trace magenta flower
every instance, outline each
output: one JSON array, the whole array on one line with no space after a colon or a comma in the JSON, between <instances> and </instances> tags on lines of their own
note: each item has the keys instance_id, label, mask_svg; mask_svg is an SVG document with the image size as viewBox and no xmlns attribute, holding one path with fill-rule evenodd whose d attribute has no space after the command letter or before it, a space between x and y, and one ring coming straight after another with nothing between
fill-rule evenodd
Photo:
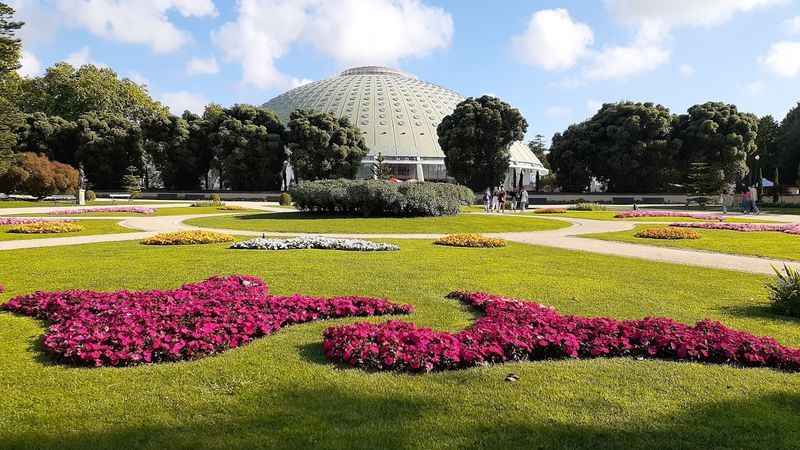
<instances>
[{"instance_id":1,"label":"magenta flower","mask_svg":"<svg viewBox=\"0 0 800 450\"><path fill-rule=\"evenodd\" d=\"M57 216L66 215L77 215L91 213L132 213L150 215L156 213L155 209L151 208L136 206L121 206L119 207L104 207L81 209L75 209L59 210L50 212L49 215Z\"/></svg>"},{"instance_id":2,"label":"magenta flower","mask_svg":"<svg viewBox=\"0 0 800 450\"><path fill-rule=\"evenodd\" d=\"M247 276L213 277L200 283L185 285L173 291L115 292L71 291L47 293L41 292L14 298L0 308L48 321L50 326L43 340L44 350L64 362L100 366L120 366L153 362L191 360L218 353L244 345L256 338L269 335L288 325L340 317L411 313L410 305L398 305L382 299L359 297L337 297L328 299L295 295L287 297L269 295L267 286L258 278Z\"/></svg>"},{"instance_id":3,"label":"magenta flower","mask_svg":"<svg viewBox=\"0 0 800 450\"><path fill-rule=\"evenodd\" d=\"M683 217L690 218L713 221L720 221L725 220L721 216L712 214L670 211L648 210L632 210L630 211L625 211L618 213L613 217L618 218L665 217Z\"/></svg>"},{"instance_id":4,"label":"magenta flower","mask_svg":"<svg viewBox=\"0 0 800 450\"><path fill-rule=\"evenodd\" d=\"M0 217L0 226L9 225L22 225L36 223L49 222L55 219L41 218L29 218L7 217ZM62 222L70 222L75 221L72 219L66 219Z\"/></svg>"},{"instance_id":5,"label":"magenta flower","mask_svg":"<svg viewBox=\"0 0 800 450\"><path fill-rule=\"evenodd\" d=\"M640 320L621 320L562 315L552 308L539 304L482 293L453 292L449 295L484 312L485 316L468 329L455 333L440 332L399 321L392 321L381 324L362 323L328 328L324 333L324 349L327 359L369 370L419 372L459 369L492 363L511 361L559 358L633 357L702 362L752 367L768 367L790 371L800 371L800 349L786 348L769 337L760 337L727 328L718 322L702 321L691 327L665 318L647 318Z\"/></svg>"},{"instance_id":6,"label":"magenta flower","mask_svg":"<svg viewBox=\"0 0 800 450\"><path fill-rule=\"evenodd\" d=\"M744 232L784 232L790 234L800 234L800 224L772 223L687 223L673 223L669 226L676 227L681 227L705 229L709 229L726 230Z\"/></svg>"}]
</instances>

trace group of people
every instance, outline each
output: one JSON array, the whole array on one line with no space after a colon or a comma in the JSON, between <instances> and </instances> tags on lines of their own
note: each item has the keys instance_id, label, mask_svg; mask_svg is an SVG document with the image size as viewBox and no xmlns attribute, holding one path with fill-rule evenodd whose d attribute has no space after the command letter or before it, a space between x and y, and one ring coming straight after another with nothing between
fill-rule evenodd
<instances>
[{"instance_id":1,"label":"group of people","mask_svg":"<svg viewBox=\"0 0 800 450\"><path fill-rule=\"evenodd\" d=\"M753 214L759 214L760 212L757 205L758 195L757 189L753 186L748 187L743 190L741 194L741 203L742 211L746 214L752 213Z\"/></svg>"},{"instance_id":2,"label":"group of people","mask_svg":"<svg viewBox=\"0 0 800 450\"><path fill-rule=\"evenodd\" d=\"M485 212L489 213L494 212L503 212L508 210L515 211L524 211L527 207L529 198L527 190L523 189L507 190L502 186L498 186L494 188L487 188L484 193L484 202Z\"/></svg>"}]
</instances>

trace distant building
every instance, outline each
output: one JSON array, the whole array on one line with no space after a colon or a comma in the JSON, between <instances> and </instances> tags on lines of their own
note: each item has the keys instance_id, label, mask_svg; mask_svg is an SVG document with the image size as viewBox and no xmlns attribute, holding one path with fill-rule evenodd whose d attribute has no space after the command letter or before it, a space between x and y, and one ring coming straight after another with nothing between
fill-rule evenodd
<instances>
[{"instance_id":1,"label":"distant building","mask_svg":"<svg viewBox=\"0 0 800 450\"><path fill-rule=\"evenodd\" d=\"M444 155L438 143L437 127L444 117L450 114L464 98L454 91L419 80L413 76L394 69L374 66L351 68L334 77L300 86L274 98L262 106L276 112L286 124L292 111L303 109L331 113L338 117L346 117L361 129L370 152L363 161L359 177L368 179L371 175L371 168L378 153L382 153L385 164L390 167L394 176L401 179L436 180L445 180L447 176L444 164ZM537 171L541 176L549 173L525 143L516 142L510 146L511 164L507 180L519 172L523 173L524 184L532 184Z\"/></svg>"}]
</instances>

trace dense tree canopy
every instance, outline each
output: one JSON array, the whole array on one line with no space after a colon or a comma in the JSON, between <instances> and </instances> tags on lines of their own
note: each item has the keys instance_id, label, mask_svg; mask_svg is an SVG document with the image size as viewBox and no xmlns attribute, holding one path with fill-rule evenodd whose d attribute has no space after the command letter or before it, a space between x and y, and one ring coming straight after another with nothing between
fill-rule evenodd
<instances>
[{"instance_id":1,"label":"dense tree canopy","mask_svg":"<svg viewBox=\"0 0 800 450\"><path fill-rule=\"evenodd\" d=\"M543 165L546 169L550 169L549 159L548 161L547 155L549 151L545 143L545 139L544 135L538 134L528 143L530 149Z\"/></svg>"},{"instance_id":2,"label":"dense tree canopy","mask_svg":"<svg viewBox=\"0 0 800 450\"><path fill-rule=\"evenodd\" d=\"M112 114L86 113L77 120L79 147L76 157L77 161L83 165L87 178L95 189L115 189L120 187L124 176L128 167L132 166L140 168L142 161L142 135L140 126L123 117Z\"/></svg>"},{"instance_id":3,"label":"dense tree canopy","mask_svg":"<svg viewBox=\"0 0 800 450\"><path fill-rule=\"evenodd\" d=\"M571 128L570 133L558 139L558 145L554 144L552 151L557 154L555 158L560 159L566 150L573 164L575 159L583 162L576 168L564 167L565 161L559 161L556 171L558 179L584 178L570 183L583 186L586 182L585 175L580 173L585 166L593 176L606 185L608 192L657 192L667 190L676 176L672 162L678 147L671 137L673 117L667 108L651 103L620 102L605 104L594 116L579 127ZM571 172L568 176L558 176L563 171Z\"/></svg>"},{"instance_id":4,"label":"dense tree canopy","mask_svg":"<svg viewBox=\"0 0 800 450\"><path fill-rule=\"evenodd\" d=\"M759 119L756 141L756 151L754 155L751 155L749 163L753 165L753 158L756 154L760 157L759 166L764 177L772 179L776 168L780 166L781 162L781 158L777 141L780 125L771 115L767 115Z\"/></svg>"},{"instance_id":5,"label":"dense tree canopy","mask_svg":"<svg viewBox=\"0 0 800 450\"><path fill-rule=\"evenodd\" d=\"M13 160L12 154L16 147L15 130L21 123L21 116L14 101L17 97L15 93L19 79L15 72L19 66L21 47L20 41L14 35L24 24L13 20L14 10L4 3L0 3L0 174L9 166Z\"/></svg>"},{"instance_id":6,"label":"dense tree canopy","mask_svg":"<svg viewBox=\"0 0 800 450\"><path fill-rule=\"evenodd\" d=\"M780 176L782 182L787 183L796 184L800 178L800 102L795 107L790 110L782 121L776 137L776 144L781 157Z\"/></svg>"},{"instance_id":7,"label":"dense tree canopy","mask_svg":"<svg viewBox=\"0 0 800 450\"><path fill-rule=\"evenodd\" d=\"M17 132L17 146L19 150L44 154L52 160L77 166L76 154L79 144L77 123L68 121L57 116L48 116L39 112L31 114L25 114L23 123Z\"/></svg>"},{"instance_id":8,"label":"dense tree canopy","mask_svg":"<svg viewBox=\"0 0 800 450\"><path fill-rule=\"evenodd\" d=\"M686 173L689 163L700 162L708 163L717 175L720 189L740 181L748 173L747 158L756 151L756 138L758 130L758 118L752 114L739 112L736 106L719 102L709 102L690 107L687 113L679 116L673 134L682 144L676 164Z\"/></svg>"},{"instance_id":9,"label":"dense tree canopy","mask_svg":"<svg viewBox=\"0 0 800 450\"><path fill-rule=\"evenodd\" d=\"M483 96L479 98L468 98L457 105L454 111L443 119L437 129L440 145L445 155L445 164L449 175L455 178L459 183L464 184L475 190L482 190L490 186L495 186L503 181L509 165L509 154L508 149L511 143L522 140L527 130L528 123L517 109L495 97Z\"/></svg>"},{"instance_id":10,"label":"dense tree canopy","mask_svg":"<svg viewBox=\"0 0 800 450\"><path fill-rule=\"evenodd\" d=\"M66 164L50 161L46 156L33 153L16 153L12 166L4 173L0 175L0 191L26 193L41 198L51 195L74 193L78 187L79 179L78 171Z\"/></svg>"},{"instance_id":11,"label":"dense tree canopy","mask_svg":"<svg viewBox=\"0 0 800 450\"><path fill-rule=\"evenodd\" d=\"M568 192L583 192L589 189L592 176L587 156L593 151L591 141L588 139L589 135L587 122L572 125L562 133L556 133L553 138L548 159L549 164L555 178L555 184Z\"/></svg>"},{"instance_id":12,"label":"dense tree canopy","mask_svg":"<svg viewBox=\"0 0 800 450\"><path fill-rule=\"evenodd\" d=\"M291 160L298 179L309 180L343 178L353 178L358 171L361 161L368 153L368 148L359 129L346 118L338 118L328 113L298 110L291 114L286 135L286 140L292 153Z\"/></svg>"},{"instance_id":13,"label":"dense tree canopy","mask_svg":"<svg viewBox=\"0 0 800 450\"><path fill-rule=\"evenodd\" d=\"M156 168L160 174L162 183L166 186L173 189L188 190L198 189L203 174L198 171L197 156L191 152L187 144L190 137L189 124L183 117L154 115L142 121L141 126L145 152L150 155Z\"/></svg>"},{"instance_id":14,"label":"dense tree canopy","mask_svg":"<svg viewBox=\"0 0 800 450\"><path fill-rule=\"evenodd\" d=\"M24 24L23 22L15 21L13 17L15 12L11 7L4 3L0 2L0 76L16 71L20 66L19 62L21 51L21 41L14 36L20 30Z\"/></svg>"},{"instance_id":15,"label":"dense tree canopy","mask_svg":"<svg viewBox=\"0 0 800 450\"><path fill-rule=\"evenodd\" d=\"M77 69L66 63L58 63L48 69L43 76L24 80L22 88L25 95L20 96L19 109L25 112L41 112L50 116L58 116L70 121L77 121L84 113L111 114L136 122L154 114L166 115L167 109L151 98L146 89L127 79L120 79L113 70L106 68L99 68L93 65L85 65Z\"/></svg>"}]
</instances>

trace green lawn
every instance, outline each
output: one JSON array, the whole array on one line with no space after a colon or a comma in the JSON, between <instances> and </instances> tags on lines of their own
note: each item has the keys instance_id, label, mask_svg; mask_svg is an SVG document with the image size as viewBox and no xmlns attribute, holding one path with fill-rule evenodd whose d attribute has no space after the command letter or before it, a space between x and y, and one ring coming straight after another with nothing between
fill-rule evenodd
<instances>
[{"instance_id":1,"label":"green lawn","mask_svg":"<svg viewBox=\"0 0 800 450\"><path fill-rule=\"evenodd\" d=\"M659 246L712 251L717 252L793 260L800 260L800 236L777 232L742 232L723 230L712 230L692 229L701 235L701 239L691 240L663 240L638 238L634 236L637 231L646 228L651 228L655 226L639 225L634 230L621 232L581 235L581 237Z\"/></svg>"},{"instance_id":2,"label":"green lawn","mask_svg":"<svg viewBox=\"0 0 800 450\"><path fill-rule=\"evenodd\" d=\"M503 232L536 231L557 229L569 226L567 222L555 220L521 217L474 215L465 215L442 217L398 218L369 218L333 217L324 215L307 213L263 213L220 217L200 218L187 221L189 225L240 230L275 232L320 233L447 233L474 232Z\"/></svg>"},{"instance_id":3,"label":"green lawn","mask_svg":"<svg viewBox=\"0 0 800 450\"><path fill-rule=\"evenodd\" d=\"M133 232L138 231L132 229L120 226L117 221L109 220L87 220L79 222L85 229L79 232L47 234L29 234L9 233L8 230L14 226L0 226L0 241L23 240L49 238L55 238L79 236L120 233Z\"/></svg>"},{"instance_id":4,"label":"green lawn","mask_svg":"<svg viewBox=\"0 0 800 450\"><path fill-rule=\"evenodd\" d=\"M221 210L216 207L165 207L161 208L155 208L156 213L152 216L173 216L184 215L207 214L233 214L251 212L255 212L255 210L243 210L239 211L227 210ZM73 217L147 217L147 215L127 212L92 212L76 215ZM34 217L42 217L51 216L48 214L17 214L17 216ZM129 205L117 204L119 205L108 205L108 207L121 207Z\"/></svg>"},{"instance_id":5,"label":"green lawn","mask_svg":"<svg viewBox=\"0 0 800 450\"><path fill-rule=\"evenodd\" d=\"M676 448L800 448L800 375L771 370L618 358L581 361L559 360L505 365L429 375L371 373L334 367L322 358L321 333L327 326L363 320L358 318L293 326L245 347L193 362L114 369L71 368L55 363L40 352L37 345L44 329L40 321L0 312L0 447L7 449L125 449L382 448L525 448ZM569 313L630 318L665 315L687 323L708 317L743 330L773 336L785 344L800 346L800 322L770 314L765 305L764 277L512 244L502 249L459 249L435 246L428 241L400 241L401 252L361 253L312 250L273 252L227 250L224 245L154 248L131 242L0 252L1 282L10 289L0 299L40 289L136 289L169 288L217 274L246 273L265 278L275 293L379 295L416 306L417 312L403 319L439 329L456 330L468 325L477 315L442 296L452 289L472 289L535 299ZM503 382L510 371L521 377L517 383Z\"/></svg>"},{"instance_id":6,"label":"green lawn","mask_svg":"<svg viewBox=\"0 0 800 450\"><path fill-rule=\"evenodd\" d=\"M76 202L50 201L28 201L6 200L2 200L0 203L0 209L13 208L43 207L63 207L74 206Z\"/></svg>"}]
</instances>

